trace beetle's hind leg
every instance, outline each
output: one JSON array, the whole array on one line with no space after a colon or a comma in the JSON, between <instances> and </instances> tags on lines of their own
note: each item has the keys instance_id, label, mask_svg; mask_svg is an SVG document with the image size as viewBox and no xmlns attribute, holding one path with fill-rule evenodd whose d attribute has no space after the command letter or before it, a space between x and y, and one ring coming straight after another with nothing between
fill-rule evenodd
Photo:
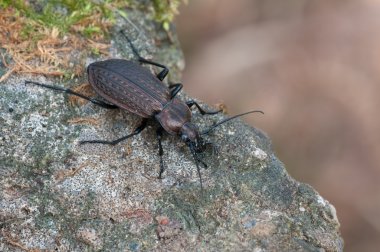
<instances>
[{"instance_id":1,"label":"beetle's hind leg","mask_svg":"<svg viewBox=\"0 0 380 252\"><path fill-rule=\"evenodd\" d=\"M133 52L138 59L139 62L142 63L153 65L164 69L161 71L156 75L159 80L161 81L166 77L169 72L169 70L166 66L159 63L154 62L146 59L140 56L140 55L130 39L129 38L123 31L120 31L122 35L126 38L131 47Z\"/></svg>"},{"instance_id":2,"label":"beetle's hind leg","mask_svg":"<svg viewBox=\"0 0 380 252\"><path fill-rule=\"evenodd\" d=\"M156 75L159 80L162 81L163 81L163 80L167 75L169 73L169 69L164 65L151 61L145 59L140 57L138 60L142 63L149 64L163 68L163 70Z\"/></svg>"},{"instance_id":3,"label":"beetle's hind leg","mask_svg":"<svg viewBox=\"0 0 380 252\"><path fill-rule=\"evenodd\" d=\"M223 111L222 109L221 109L217 111L205 111L198 103L193 100L189 100L191 101L187 101L186 103L188 106L190 108L195 105L201 114L204 115L206 114L211 115L219 113Z\"/></svg>"},{"instance_id":4,"label":"beetle's hind leg","mask_svg":"<svg viewBox=\"0 0 380 252\"><path fill-rule=\"evenodd\" d=\"M30 81L25 81L25 85L27 84L31 84L54 90L57 91L63 92L68 94L71 95L77 96L81 98L89 101L97 105L107 109L117 109L118 107L112 104L109 104L104 102L100 100L85 96L79 93L75 92L70 89L62 88L62 87L44 84L38 82Z\"/></svg>"},{"instance_id":5,"label":"beetle's hind leg","mask_svg":"<svg viewBox=\"0 0 380 252\"><path fill-rule=\"evenodd\" d=\"M95 143L102 144L115 145L122 141L126 140L127 139L140 133L146 128L147 124L147 118L144 118L141 123L134 131L134 132L128 135L121 138L117 139L113 141L99 140L92 140L80 141L79 144L91 144Z\"/></svg>"}]
</instances>

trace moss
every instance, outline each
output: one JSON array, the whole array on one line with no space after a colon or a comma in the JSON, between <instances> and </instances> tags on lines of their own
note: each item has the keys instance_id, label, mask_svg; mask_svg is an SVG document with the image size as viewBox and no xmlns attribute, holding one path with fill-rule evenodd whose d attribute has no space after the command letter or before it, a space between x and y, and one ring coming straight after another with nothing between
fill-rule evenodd
<instances>
[{"instance_id":1,"label":"moss","mask_svg":"<svg viewBox=\"0 0 380 252\"><path fill-rule=\"evenodd\" d=\"M32 22L28 26L24 28L24 35L26 36L35 30L35 25L38 24L50 28L58 28L58 30L64 34L70 31L70 28L74 25L80 25L85 19L90 18L95 15L99 15L99 20L103 20L103 22L109 22L114 24L116 19L116 12L113 10L119 10L119 14L124 12L120 9L127 7L130 1L112 0L114 1L108 0L96 2L95 1L77 0L37 0L32 6L23 0L3 0L0 4L2 8L13 7L15 10L15 16L24 15L31 20L37 23ZM102 28L99 24L90 24L90 25L79 31L83 36L90 37L95 34L107 35L107 31Z\"/></svg>"},{"instance_id":2,"label":"moss","mask_svg":"<svg viewBox=\"0 0 380 252\"><path fill-rule=\"evenodd\" d=\"M0 5L0 14L5 17L0 25L4 27L3 38L10 32L5 27L12 27L12 39L7 41L0 39L1 44L7 44L5 55L10 55L11 59L8 71L0 70L0 80L4 82L11 74L20 73L32 73L69 79L82 76L84 72L73 66L72 62L76 62L91 55L95 57L102 55L108 55L107 45L117 19L127 18L126 8L133 10L139 9L146 13L147 19L161 23L163 28L168 31L171 23L178 10L181 0L160 1L112 0L89 1L83 0L36 0L31 2L24 0L1 0ZM78 64L83 65L84 60Z\"/></svg>"},{"instance_id":3,"label":"moss","mask_svg":"<svg viewBox=\"0 0 380 252\"><path fill-rule=\"evenodd\" d=\"M124 8L134 5L135 1L111 0L97 1L75 0L36 0L32 6L23 0L4 0L0 2L0 7L4 8L11 7L15 8L15 16L24 15L36 22L50 28L57 28L62 34L69 32L71 27L80 23L87 18L100 14L99 19L115 24L116 14L126 18L127 16ZM154 20L162 24L163 28L168 32L170 24L178 13L179 6L183 0L170 0L166 1L152 0ZM80 31L83 36L90 37L95 34L108 35L107 31L103 29L100 25L91 25ZM24 30L24 35L27 36L35 29L32 22Z\"/></svg>"},{"instance_id":4,"label":"moss","mask_svg":"<svg viewBox=\"0 0 380 252\"><path fill-rule=\"evenodd\" d=\"M175 16L179 13L178 10L180 3L181 5L181 0L169 0L165 1L157 0L153 0L153 5L155 14L154 17L156 21L162 23L163 28L167 31L169 30L170 26L170 24L173 20Z\"/></svg>"}]
</instances>

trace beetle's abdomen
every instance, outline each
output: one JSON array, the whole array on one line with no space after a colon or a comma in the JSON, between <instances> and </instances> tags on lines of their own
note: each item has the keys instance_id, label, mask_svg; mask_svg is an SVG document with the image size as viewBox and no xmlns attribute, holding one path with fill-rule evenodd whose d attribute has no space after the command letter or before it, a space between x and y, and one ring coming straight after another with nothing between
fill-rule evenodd
<instances>
[{"instance_id":1,"label":"beetle's abdomen","mask_svg":"<svg viewBox=\"0 0 380 252\"><path fill-rule=\"evenodd\" d=\"M96 62L89 65L87 69L89 82L96 92L99 95L111 103L138 115L145 118L150 117L161 111L170 98L170 93L167 87L161 82L147 69L131 61L119 59L111 59L104 61Z\"/></svg>"},{"instance_id":2,"label":"beetle's abdomen","mask_svg":"<svg viewBox=\"0 0 380 252\"><path fill-rule=\"evenodd\" d=\"M155 118L168 133L174 135L179 134L183 125L187 122L191 122L191 112L188 106L182 101L176 98L175 98L168 102L164 109L159 113L155 115Z\"/></svg>"}]
</instances>

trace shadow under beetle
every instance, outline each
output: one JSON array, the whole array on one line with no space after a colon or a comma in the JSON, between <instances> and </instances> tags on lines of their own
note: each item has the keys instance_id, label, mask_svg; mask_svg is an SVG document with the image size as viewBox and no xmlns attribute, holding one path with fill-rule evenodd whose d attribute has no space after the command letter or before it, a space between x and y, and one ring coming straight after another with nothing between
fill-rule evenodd
<instances>
[{"instance_id":1,"label":"shadow under beetle","mask_svg":"<svg viewBox=\"0 0 380 252\"><path fill-rule=\"evenodd\" d=\"M251 111L225 119L215 124L208 129L201 132L191 121L191 113L190 108L196 106L199 111L202 115L208 114L209 115L216 114L222 111L206 111L196 102L192 100L184 102L177 98L176 95L183 87L181 83L173 84L167 88L162 82L167 75L169 70L166 66L143 58L139 54L130 39L122 32L121 32L128 41L131 47L133 52L137 57L139 63L154 65L163 69L157 75L153 75L148 69L133 61L118 59L111 59L92 63L87 67L88 81L97 94L109 102L109 103L77 93L69 89L40 83L31 81L25 81L25 84L32 84L40 86L80 97L106 109L124 109L142 117L142 122L132 133L113 141L95 140L81 141L80 144L88 144L93 143L114 145L120 142L140 133L147 125L147 121L152 119L158 121L159 125L156 132L158 142L160 161L160 166L159 177L161 180L164 167L162 156L163 150L161 142L163 131L165 131L171 135L179 135L189 148L195 162L200 180L201 188L203 188L202 180L199 163L206 167L208 166L198 157L198 153L202 153L206 148L207 143L203 140L201 136L207 134L216 127L224 123L237 117L256 112L263 113L262 111Z\"/></svg>"}]
</instances>

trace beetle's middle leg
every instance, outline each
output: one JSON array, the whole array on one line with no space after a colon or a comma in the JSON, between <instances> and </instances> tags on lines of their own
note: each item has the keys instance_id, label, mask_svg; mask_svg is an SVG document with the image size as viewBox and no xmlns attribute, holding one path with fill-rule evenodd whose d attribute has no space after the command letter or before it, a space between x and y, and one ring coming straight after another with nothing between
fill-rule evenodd
<instances>
[{"instance_id":1,"label":"beetle's middle leg","mask_svg":"<svg viewBox=\"0 0 380 252\"><path fill-rule=\"evenodd\" d=\"M80 144L95 143L103 144L114 145L118 144L118 143L127 139L138 134L143 130L146 128L148 119L146 118L144 118L139 126L135 129L133 133L130 134L121 138L117 139L113 141L99 140L92 140L80 141Z\"/></svg>"},{"instance_id":2,"label":"beetle's middle leg","mask_svg":"<svg viewBox=\"0 0 380 252\"><path fill-rule=\"evenodd\" d=\"M219 113L223 111L222 109L221 109L217 111L205 111L198 103L193 100L189 100L191 101L187 101L186 103L188 106L190 108L195 105L201 114L204 115L206 114L211 115Z\"/></svg>"},{"instance_id":3,"label":"beetle's middle leg","mask_svg":"<svg viewBox=\"0 0 380 252\"><path fill-rule=\"evenodd\" d=\"M104 108L111 109L116 109L119 108L115 105L106 103L100 100L89 97L86 96L79 93L75 92L70 89L63 88L58 86L49 85L37 82L31 81L25 81L25 84L31 84L40 86L46 88L66 93L70 95L78 96L79 97L89 101L95 104Z\"/></svg>"},{"instance_id":4,"label":"beetle's middle leg","mask_svg":"<svg viewBox=\"0 0 380 252\"><path fill-rule=\"evenodd\" d=\"M131 47L133 52L138 59L139 62L142 63L148 64L163 68L163 70L156 75L159 80L161 81L166 77L169 72L169 69L164 65L148 60L140 56L140 55L135 47L132 42L126 34L121 30L122 35L126 38L129 43Z\"/></svg>"},{"instance_id":5,"label":"beetle's middle leg","mask_svg":"<svg viewBox=\"0 0 380 252\"><path fill-rule=\"evenodd\" d=\"M177 94L179 92L182 90L183 86L181 83L175 83L177 84L173 84L169 85L169 87L171 95L171 99L173 99Z\"/></svg>"}]
</instances>

